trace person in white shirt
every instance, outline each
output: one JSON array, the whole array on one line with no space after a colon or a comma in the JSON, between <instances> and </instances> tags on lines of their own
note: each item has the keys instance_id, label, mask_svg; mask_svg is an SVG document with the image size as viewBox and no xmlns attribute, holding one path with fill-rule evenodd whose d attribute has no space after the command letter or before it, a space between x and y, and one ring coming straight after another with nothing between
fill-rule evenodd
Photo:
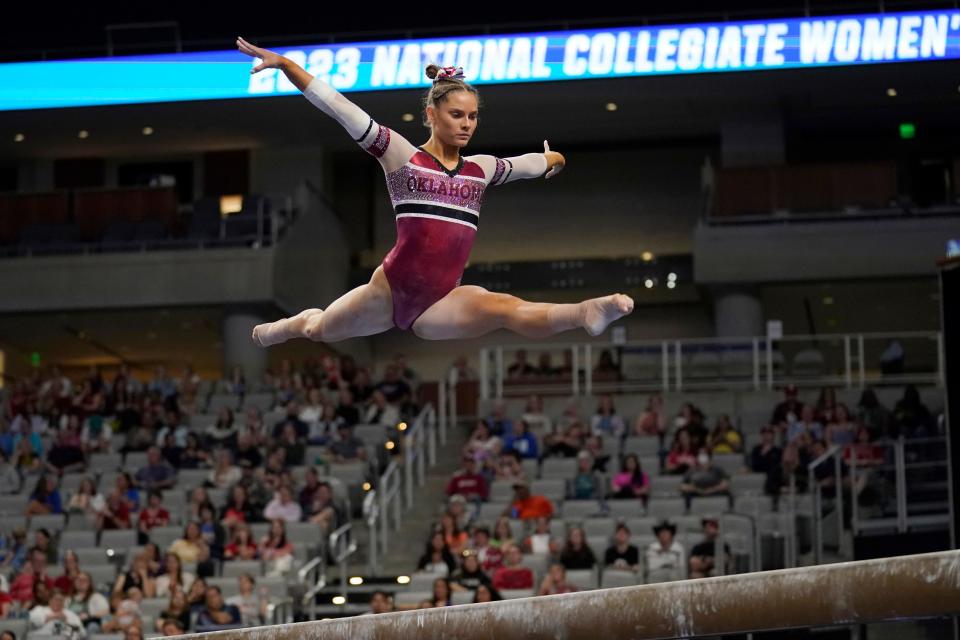
<instances>
[{"instance_id":1,"label":"person in white shirt","mask_svg":"<svg viewBox=\"0 0 960 640\"><path fill-rule=\"evenodd\" d=\"M647 547L646 552L647 582L653 582L682 579L686 573L686 562L684 549L674 538L676 531L676 525L665 520L652 528L658 539Z\"/></svg>"},{"instance_id":2,"label":"person in white shirt","mask_svg":"<svg viewBox=\"0 0 960 640\"><path fill-rule=\"evenodd\" d=\"M82 621L77 614L65 608L65 598L62 592L58 590L54 590L47 605L37 605L30 610L29 615L31 634L57 636L73 640L87 637Z\"/></svg>"},{"instance_id":3,"label":"person in white shirt","mask_svg":"<svg viewBox=\"0 0 960 640\"><path fill-rule=\"evenodd\" d=\"M388 402L384 393L379 390L375 390L372 395L370 404L366 411L364 418L364 423L381 425L385 427L392 427L397 425L400 419L399 409L394 405Z\"/></svg>"},{"instance_id":4,"label":"person in white shirt","mask_svg":"<svg viewBox=\"0 0 960 640\"><path fill-rule=\"evenodd\" d=\"M280 519L286 522L299 522L302 518L302 510L301 506L293 497L290 488L286 486L281 486L275 494L274 498L267 504L264 510L264 517L269 520Z\"/></svg>"}]
</instances>

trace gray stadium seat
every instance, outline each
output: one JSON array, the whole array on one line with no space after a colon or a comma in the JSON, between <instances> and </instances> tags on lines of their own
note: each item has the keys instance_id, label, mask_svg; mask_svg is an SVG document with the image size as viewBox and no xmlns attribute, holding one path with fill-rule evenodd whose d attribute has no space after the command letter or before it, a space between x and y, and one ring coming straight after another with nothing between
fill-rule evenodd
<instances>
[{"instance_id":1,"label":"gray stadium seat","mask_svg":"<svg viewBox=\"0 0 960 640\"><path fill-rule=\"evenodd\" d=\"M95 546L89 546L79 547L67 546L61 539L61 550L72 549L76 552L80 566L85 567L89 565L101 565L110 563L110 559L106 553L106 547ZM88 532L93 534L94 532Z\"/></svg>"},{"instance_id":2,"label":"gray stadium seat","mask_svg":"<svg viewBox=\"0 0 960 640\"><path fill-rule=\"evenodd\" d=\"M603 571L601 579L601 587L605 589L632 586L637 585L637 576L633 571L617 570L608 568Z\"/></svg>"},{"instance_id":3,"label":"gray stadium seat","mask_svg":"<svg viewBox=\"0 0 960 640\"><path fill-rule=\"evenodd\" d=\"M748 474L739 474L731 476L731 490L737 498L748 495L762 495L766 482L766 474L760 473L750 473Z\"/></svg>"},{"instance_id":4,"label":"gray stadium seat","mask_svg":"<svg viewBox=\"0 0 960 640\"><path fill-rule=\"evenodd\" d=\"M651 497L660 498L670 498L680 495L680 486L683 481L683 476L677 475L662 475L653 477L650 484L650 493Z\"/></svg>"},{"instance_id":5,"label":"gray stadium seat","mask_svg":"<svg viewBox=\"0 0 960 640\"><path fill-rule=\"evenodd\" d=\"M418 605L425 600L430 600L432 597L432 590L430 591L402 591L395 594L394 599L395 604L397 607L414 605Z\"/></svg>"},{"instance_id":6,"label":"gray stadium seat","mask_svg":"<svg viewBox=\"0 0 960 640\"><path fill-rule=\"evenodd\" d=\"M657 456L660 445L658 437L631 436L624 440L622 451L624 455L631 453L635 454L640 457L644 457Z\"/></svg>"},{"instance_id":7,"label":"gray stadium seat","mask_svg":"<svg viewBox=\"0 0 960 640\"><path fill-rule=\"evenodd\" d=\"M144 450L143 452L128 452L125 456L123 464L123 468L135 475L137 471L147 466L147 454Z\"/></svg>"},{"instance_id":8,"label":"gray stadium seat","mask_svg":"<svg viewBox=\"0 0 960 640\"><path fill-rule=\"evenodd\" d=\"M471 604L475 596L475 591L471 590L465 591L454 591L451 595L451 605Z\"/></svg>"},{"instance_id":9,"label":"gray stadium seat","mask_svg":"<svg viewBox=\"0 0 960 640\"><path fill-rule=\"evenodd\" d=\"M675 498L651 498L647 504L647 515L657 518L670 518L686 514L686 506L683 497Z\"/></svg>"},{"instance_id":10,"label":"gray stadium seat","mask_svg":"<svg viewBox=\"0 0 960 640\"><path fill-rule=\"evenodd\" d=\"M639 499L613 499L606 502L609 516L616 519L623 519L643 515L643 502Z\"/></svg>"},{"instance_id":11,"label":"gray stadium seat","mask_svg":"<svg viewBox=\"0 0 960 640\"><path fill-rule=\"evenodd\" d=\"M203 469L180 469L177 474L176 489L189 490L204 484L209 474L209 470Z\"/></svg>"},{"instance_id":12,"label":"gray stadium seat","mask_svg":"<svg viewBox=\"0 0 960 640\"><path fill-rule=\"evenodd\" d=\"M225 407L234 410L238 410L240 399L237 395L215 393L210 398L205 413L216 415L220 409Z\"/></svg>"},{"instance_id":13,"label":"gray stadium seat","mask_svg":"<svg viewBox=\"0 0 960 640\"><path fill-rule=\"evenodd\" d=\"M243 400L242 407L244 409L252 406L257 408L264 412L268 411L274 406L274 394L271 392L262 392L260 393L254 393L246 395Z\"/></svg>"},{"instance_id":14,"label":"gray stadium seat","mask_svg":"<svg viewBox=\"0 0 960 640\"><path fill-rule=\"evenodd\" d=\"M592 550L599 563L602 562L606 549L610 546L611 540L611 535L592 535L587 537L587 544Z\"/></svg>"},{"instance_id":15,"label":"gray stadium seat","mask_svg":"<svg viewBox=\"0 0 960 640\"><path fill-rule=\"evenodd\" d=\"M613 536L616 522L613 518L590 518L582 522L582 527L585 533L588 537L601 535L607 537Z\"/></svg>"},{"instance_id":16,"label":"gray stadium seat","mask_svg":"<svg viewBox=\"0 0 960 640\"><path fill-rule=\"evenodd\" d=\"M596 500L566 500L563 505L563 518L567 520L577 520L589 518L602 514L602 506L600 502Z\"/></svg>"},{"instance_id":17,"label":"gray stadium seat","mask_svg":"<svg viewBox=\"0 0 960 640\"><path fill-rule=\"evenodd\" d=\"M25 512L28 501L28 497L24 495L5 495L0 497L0 515L9 516L22 516Z\"/></svg>"},{"instance_id":18,"label":"gray stadium seat","mask_svg":"<svg viewBox=\"0 0 960 640\"><path fill-rule=\"evenodd\" d=\"M511 481L496 480L491 485L489 495L489 500L493 502L510 502L513 497L513 490Z\"/></svg>"},{"instance_id":19,"label":"gray stadium seat","mask_svg":"<svg viewBox=\"0 0 960 640\"><path fill-rule=\"evenodd\" d=\"M410 576L410 582L406 587L408 591L420 592L421 591L431 592L433 587L434 582L438 576L430 573L415 573Z\"/></svg>"},{"instance_id":20,"label":"gray stadium seat","mask_svg":"<svg viewBox=\"0 0 960 640\"><path fill-rule=\"evenodd\" d=\"M65 528L66 518L64 514L50 514L46 515L36 515L31 517L29 521L29 526L30 530L34 530L44 528L55 534Z\"/></svg>"},{"instance_id":21,"label":"gray stadium seat","mask_svg":"<svg viewBox=\"0 0 960 640\"><path fill-rule=\"evenodd\" d=\"M541 464L540 477L544 479L560 479L567 480L573 478L577 472L577 458L545 458Z\"/></svg>"},{"instance_id":22,"label":"gray stadium seat","mask_svg":"<svg viewBox=\"0 0 960 640\"><path fill-rule=\"evenodd\" d=\"M486 524L492 529L496 522L502 514L505 509L509 507L510 503L506 502L498 503L489 502L481 504L478 516L478 521Z\"/></svg>"},{"instance_id":23,"label":"gray stadium seat","mask_svg":"<svg viewBox=\"0 0 960 640\"><path fill-rule=\"evenodd\" d=\"M92 548L97 547L96 536L96 532L92 530L82 531L65 531L60 533L59 544L60 548L65 549L71 549ZM77 515L73 517L83 517Z\"/></svg>"},{"instance_id":24,"label":"gray stadium seat","mask_svg":"<svg viewBox=\"0 0 960 640\"><path fill-rule=\"evenodd\" d=\"M823 354L817 349L805 349L797 353L793 358L791 368L791 375L799 377L817 377L823 374L825 366Z\"/></svg>"},{"instance_id":25,"label":"gray stadium seat","mask_svg":"<svg viewBox=\"0 0 960 640\"><path fill-rule=\"evenodd\" d=\"M157 544L160 549L165 552L174 541L182 537L183 533L183 528L178 526L167 526L165 527L157 527L150 530L149 537L151 541Z\"/></svg>"},{"instance_id":26,"label":"gray stadium seat","mask_svg":"<svg viewBox=\"0 0 960 640\"><path fill-rule=\"evenodd\" d=\"M101 532L99 545L105 549L113 549L124 554L126 550L137 545L137 531L133 529L127 529L125 530L105 530Z\"/></svg>"},{"instance_id":27,"label":"gray stadium seat","mask_svg":"<svg viewBox=\"0 0 960 640\"><path fill-rule=\"evenodd\" d=\"M230 560L223 563L221 573L223 578L231 577L235 578L247 572L256 578L262 575L263 567L261 561L257 560L246 561L242 560Z\"/></svg>"},{"instance_id":28,"label":"gray stadium seat","mask_svg":"<svg viewBox=\"0 0 960 640\"><path fill-rule=\"evenodd\" d=\"M534 589L505 589L500 591L501 596L505 600L533 597L535 592Z\"/></svg>"},{"instance_id":29,"label":"gray stadium seat","mask_svg":"<svg viewBox=\"0 0 960 640\"><path fill-rule=\"evenodd\" d=\"M118 453L94 453L90 455L89 464L89 468L103 475L106 471L116 471L122 468L123 464L123 456Z\"/></svg>"},{"instance_id":30,"label":"gray stadium seat","mask_svg":"<svg viewBox=\"0 0 960 640\"><path fill-rule=\"evenodd\" d=\"M580 590L590 590L598 588L599 584L597 572L595 569L579 569L575 570L571 569L566 571L566 577L568 582L576 586Z\"/></svg>"},{"instance_id":31,"label":"gray stadium seat","mask_svg":"<svg viewBox=\"0 0 960 640\"><path fill-rule=\"evenodd\" d=\"M707 515L717 515L726 512L730 510L729 501L728 496L696 496L691 499L690 514Z\"/></svg>"},{"instance_id":32,"label":"gray stadium seat","mask_svg":"<svg viewBox=\"0 0 960 640\"><path fill-rule=\"evenodd\" d=\"M540 495L547 498L557 506L561 504L566 495L566 480L555 478L546 479L534 480L530 486L530 491L532 495Z\"/></svg>"},{"instance_id":33,"label":"gray stadium seat","mask_svg":"<svg viewBox=\"0 0 960 640\"><path fill-rule=\"evenodd\" d=\"M144 598L140 604L140 610L142 615L149 616L156 618L165 610L166 610L169 604L169 598ZM208 578L207 581L208 585L212 583L213 578Z\"/></svg>"},{"instance_id":34,"label":"gray stadium seat","mask_svg":"<svg viewBox=\"0 0 960 640\"><path fill-rule=\"evenodd\" d=\"M17 619L0 619L0 632L7 631L13 632L18 639L25 638L29 629L29 619L25 618L21 618Z\"/></svg>"},{"instance_id":35,"label":"gray stadium seat","mask_svg":"<svg viewBox=\"0 0 960 640\"><path fill-rule=\"evenodd\" d=\"M98 590L104 590L108 591L112 589L116 576L117 571L115 565L105 564L95 565L84 566L83 570L89 573Z\"/></svg>"}]
</instances>

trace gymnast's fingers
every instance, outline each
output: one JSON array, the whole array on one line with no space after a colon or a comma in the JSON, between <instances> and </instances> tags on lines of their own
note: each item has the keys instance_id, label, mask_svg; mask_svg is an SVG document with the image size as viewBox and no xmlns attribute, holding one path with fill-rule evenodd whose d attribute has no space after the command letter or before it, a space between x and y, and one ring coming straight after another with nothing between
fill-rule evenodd
<instances>
[{"instance_id":1,"label":"gymnast's fingers","mask_svg":"<svg viewBox=\"0 0 960 640\"><path fill-rule=\"evenodd\" d=\"M544 150L545 152L549 152L550 150L547 140L544 140Z\"/></svg>"}]
</instances>

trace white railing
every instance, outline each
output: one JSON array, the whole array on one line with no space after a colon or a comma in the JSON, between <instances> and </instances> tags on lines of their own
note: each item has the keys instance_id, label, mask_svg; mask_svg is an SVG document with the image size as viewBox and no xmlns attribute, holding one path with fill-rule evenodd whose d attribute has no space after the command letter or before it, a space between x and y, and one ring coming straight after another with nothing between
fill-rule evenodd
<instances>
[{"instance_id":1,"label":"white railing","mask_svg":"<svg viewBox=\"0 0 960 640\"><path fill-rule=\"evenodd\" d=\"M301 602L308 612L309 619L316 619L316 598L326 587L328 583L327 572L329 559L337 569L339 575L340 593L345 596L347 591L347 572L349 559L356 551L358 547L351 533L352 525L348 522L330 533L318 554L298 570L297 577L303 589L303 594ZM283 622L293 622L292 610L288 618Z\"/></svg>"},{"instance_id":2,"label":"white railing","mask_svg":"<svg viewBox=\"0 0 960 640\"><path fill-rule=\"evenodd\" d=\"M808 335L790 335L775 339L768 336L736 338L694 338L678 340L630 341L618 344L601 342L512 344L481 348L479 353L480 393L482 399L503 398L505 386L511 394L548 393L576 396L604 393L659 390L736 389L770 390L789 384L862 388L874 383L944 385L943 337L941 332L886 332L873 333ZM553 374L510 376L508 357L521 350L528 352L527 363L536 369L539 355L550 354L553 365L564 362ZM884 352L896 340L905 352L899 366L883 359ZM606 370L600 367L605 360Z\"/></svg>"}]
</instances>

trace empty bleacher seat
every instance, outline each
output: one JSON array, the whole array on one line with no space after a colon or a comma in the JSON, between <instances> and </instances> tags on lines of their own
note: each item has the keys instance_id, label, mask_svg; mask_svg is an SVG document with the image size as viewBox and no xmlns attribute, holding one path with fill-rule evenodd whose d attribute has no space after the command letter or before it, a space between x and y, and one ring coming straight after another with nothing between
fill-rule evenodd
<instances>
[{"instance_id":1,"label":"empty bleacher seat","mask_svg":"<svg viewBox=\"0 0 960 640\"><path fill-rule=\"evenodd\" d=\"M65 528L66 520L66 516L62 514L47 514L45 515L35 515L30 517L29 524L29 529L34 530L42 528L46 529L55 535Z\"/></svg>"},{"instance_id":2,"label":"empty bleacher seat","mask_svg":"<svg viewBox=\"0 0 960 640\"><path fill-rule=\"evenodd\" d=\"M648 459L653 456L657 456L659 451L660 446L659 439L655 437L632 436L625 439L623 443L622 451L624 455L631 454L635 454L640 457L644 457Z\"/></svg>"},{"instance_id":3,"label":"empty bleacher seat","mask_svg":"<svg viewBox=\"0 0 960 640\"><path fill-rule=\"evenodd\" d=\"M75 531L71 530L66 530L60 533L59 546L63 549L71 549L92 548L97 546L96 536L96 532L92 530ZM80 519L84 517L80 514L76 514L70 519Z\"/></svg>"},{"instance_id":4,"label":"empty bleacher seat","mask_svg":"<svg viewBox=\"0 0 960 640\"><path fill-rule=\"evenodd\" d=\"M101 532L99 545L106 549L112 549L125 552L125 550L137 545L137 532L132 529L124 530L105 530Z\"/></svg>"},{"instance_id":5,"label":"empty bleacher seat","mask_svg":"<svg viewBox=\"0 0 960 640\"><path fill-rule=\"evenodd\" d=\"M662 498L671 498L680 495L680 486L684 480L683 476L677 475L663 475L652 478L650 484L650 493L651 497Z\"/></svg>"},{"instance_id":6,"label":"empty bleacher seat","mask_svg":"<svg viewBox=\"0 0 960 640\"><path fill-rule=\"evenodd\" d=\"M601 587L605 589L632 586L637 585L637 576L633 571L612 569L607 568L603 572L601 578Z\"/></svg>"},{"instance_id":7,"label":"empty bleacher seat","mask_svg":"<svg viewBox=\"0 0 960 640\"><path fill-rule=\"evenodd\" d=\"M793 358L791 366L791 374L795 376L804 377L817 377L822 375L825 369L825 366L823 354L817 349L805 349L797 353Z\"/></svg>"},{"instance_id":8,"label":"empty bleacher seat","mask_svg":"<svg viewBox=\"0 0 960 640\"><path fill-rule=\"evenodd\" d=\"M566 578L568 582L574 585L580 590L590 590L598 588L599 584L598 572L594 569L571 569L566 571Z\"/></svg>"},{"instance_id":9,"label":"empty bleacher seat","mask_svg":"<svg viewBox=\"0 0 960 640\"><path fill-rule=\"evenodd\" d=\"M530 491L532 495L540 495L549 499L556 507L563 501L566 495L566 481L562 479L552 478L533 480L530 486Z\"/></svg>"},{"instance_id":10,"label":"empty bleacher seat","mask_svg":"<svg viewBox=\"0 0 960 640\"><path fill-rule=\"evenodd\" d=\"M544 479L557 478L566 480L574 477L577 472L577 462L576 458L555 458L547 458L542 461L540 472L540 477Z\"/></svg>"},{"instance_id":11,"label":"empty bleacher seat","mask_svg":"<svg viewBox=\"0 0 960 640\"><path fill-rule=\"evenodd\" d=\"M263 566L259 560L252 560L248 561L242 560L230 560L223 563L222 568L222 577L226 578L231 577L235 578L245 573L257 577L262 574Z\"/></svg>"},{"instance_id":12,"label":"empty bleacher seat","mask_svg":"<svg viewBox=\"0 0 960 640\"><path fill-rule=\"evenodd\" d=\"M646 511L648 515L658 518L669 518L684 515L686 511L685 501L681 496L676 498L652 498L648 501Z\"/></svg>"},{"instance_id":13,"label":"empty bleacher seat","mask_svg":"<svg viewBox=\"0 0 960 640\"><path fill-rule=\"evenodd\" d=\"M691 499L690 510L690 514L713 515L717 515L730 510L729 500L727 496L695 496Z\"/></svg>"},{"instance_id":14,"label":"empty bleacher seat","mask_svg":"<svg viewBox=\"0 0 960 640\"><path fill-rule=\"evenodd\" d=\"M429 591L402 591L395 594L394 598L394 602L397 607L412 606L418 605L425 600L431 600L432 596L432 589Z\"/></svg>"},{"instance_id":15,"label":"empty bleacher seat","mask_svg":"<svg viewBox=\"0 0 960 640\"><path fill-rule=\"evenodd\" d=\"M504 600L507 600L532 597L534 596L534 589L504 589L499 592Z\"/></svg>"},{"instance_id":16,"label":"empty bleacher seat","mask_svg":"<svg viewBox=\"0 0 960 640\"><path fill-rule=\"evenodd\" d=\"M583 521L581 525L586 536L596 536L600 535L609 537L613 535L616 523L614 519L610 518L591 518Z\"/></svg>"},{"instance_id":17,"label":"empty bleacher seat","mask_svg":"<svg viewBox=\"0 0 960 640\"><path fill-rule=\"evenodd\" d=\"M564 502L562 510L564 520L579 520L593 517L601 514L603 510L602 504L596 500L568 500Z\"/></svg>"},{"instance_id":18,"label":"empty bleacher seat","mask_svg":"<svg viewBox=\"0 0 960 640\"><path fill-rule=\"evenodd\" d=\"M642 515L644 507L641 499L614 499L606 501L606 506L608 510L608 515L616 519L624 519L636 516Z\"/></svg>"}]
</instances>

